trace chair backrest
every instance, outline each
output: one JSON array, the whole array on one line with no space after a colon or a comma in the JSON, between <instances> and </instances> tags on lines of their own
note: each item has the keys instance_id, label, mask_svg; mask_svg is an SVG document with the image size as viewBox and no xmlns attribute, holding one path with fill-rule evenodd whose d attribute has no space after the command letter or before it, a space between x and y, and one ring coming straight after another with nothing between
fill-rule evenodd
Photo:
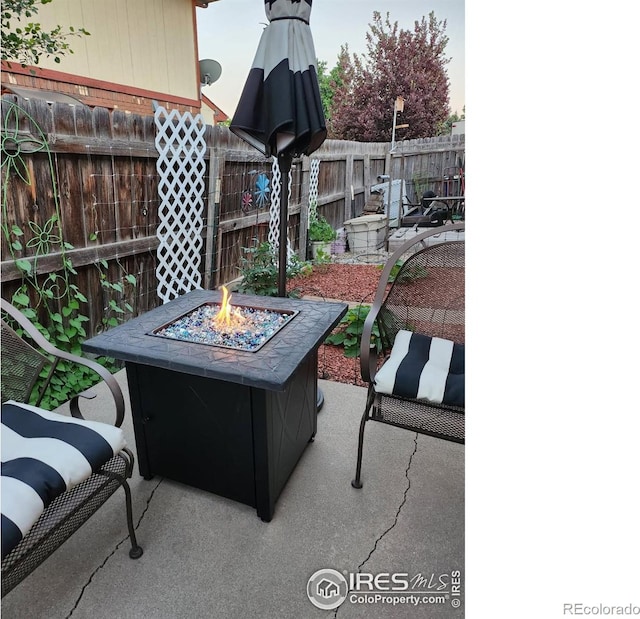
<instances>
[{"instance_id":1,"label":"chair backrest","mask_svg":"<svg viewBox=\"0 0 640 619\"><path fill-rule=\"evenodd\" d=\"M384 299L378 318L378 325L385 350L389 350L392 346L398 331L404 329L434 337L446 338L464 344L465 335L465 240L445 240L427 245L424 238L414 244L409 243L403 246L403 255L398 263L397 252L390 260L401 265L396 274L394 281Z\"/></svg>"},{"instance_id":2,"label":"chair backrest","mask_svg":"<svg viewBox=\"0 0 640 619\"><path fill-rule=\"evenodd\" d=\"M56 350L44 337L23 313L4 299L0 299L0 306L2 311L1 330L1 347L2 361L0 374L1 380L1 398L3 403L9 399L28 404L31 398L36 398L31 403L38 407L57 368L59 359L55 356ZM32 394L39 377L41 378L36 395Z\"/></svg>"},{"instance_id":3,"label":"chair backrest","mask_svg":"<svg viewBox=\"0 0 640 619\"><path fill-rule=\"evenodd\" d=\"M16 333L14 329L3 319L1 323L1 349L2 361L0 374L1 378L1 399L3 403L8 400L13 400L24 403L28 403L36 381L43 367L49 363L48 359Z\"/></svg>"}]
</instances>

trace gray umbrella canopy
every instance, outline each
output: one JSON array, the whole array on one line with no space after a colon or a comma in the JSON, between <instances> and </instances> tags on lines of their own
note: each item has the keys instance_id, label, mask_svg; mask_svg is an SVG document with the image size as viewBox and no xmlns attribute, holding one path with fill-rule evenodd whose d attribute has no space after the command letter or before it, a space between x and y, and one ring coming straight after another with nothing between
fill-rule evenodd
<instances>
[{"instance_id":1,"label":"gray umbrella canopy","mask_svg":"<svg viewBox=\"0 0 640 619\"><path fill-rule=\"evenodd\" d=\"M256 54L230 127L231 131L263 153L266 157L274 156L278 158L281 173L278 296L286 296L286 248L288 205L288 177L293 157L313 153L323 142L327 133L318 84L315 48L309 24L312 0L265 0L265 10L269 23L262 34Z\"/></svg>"},{"instance_id":2,"label":"gray umbrella canopy","mask_svg":"<svg viewBox=\"0 0 640 619\"><path fill-rule=\"evenodd\" d=\"M318 85L315 50L309 23L312 0L265 0L265 11L270 23L264 30L251 68L230 127L233 132L267 156L277 156L284 152L294 156L313 153L326 138L326 125Z\"/></svg>"}]
</instances>

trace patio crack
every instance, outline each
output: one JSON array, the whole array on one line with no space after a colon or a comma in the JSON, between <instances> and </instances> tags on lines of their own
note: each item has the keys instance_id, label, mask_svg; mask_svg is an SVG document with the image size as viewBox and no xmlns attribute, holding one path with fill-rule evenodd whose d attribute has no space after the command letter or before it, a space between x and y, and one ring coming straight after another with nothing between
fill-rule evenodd
<instances>
[{"instance_id":1,"label":"patio crack","mask_svg":"<svg viewBox=\"0 0 640 619\"><path fill-rule=\"evenodd\" d=\"M123 543L125 543L129 538L128 533L121 541L117 543L111 553L109 553L102 563L96 568L82 588L76 601L73 607L67 616L66 619L70 618L78 607L87 588L91 583L94 577L107 563L109 559L113 556ZM156 491L164 479L165 478L161 478L151 492L147 499L146 504L137 522L134 527L134 530L137 531L144 517L150 506L151 501Z\"/></svg>"},{"instance_id":2,"label":"patio crack","mask_svg":"<svg viewBox=\"0 0 640 619\"><path fill-rule=\"evenodd\" d=\"M396 512L395 517L393 522L386 530L381 533L375 541L373 546L368 555L360 564L357 569L357 573L360 573L365 565L371 558L377 549L379 542L389 533L394 529L398 522L399 517L403 507L405 505L411 485L411 481L409 475L414 455L416 454L418 446L418 433L415 433L414 438L414 447L405 470L405 476L407 480L407 484L401 501ZM333 617L336 619L341 605L335 609Z\"/></svg>"}]
</instances>

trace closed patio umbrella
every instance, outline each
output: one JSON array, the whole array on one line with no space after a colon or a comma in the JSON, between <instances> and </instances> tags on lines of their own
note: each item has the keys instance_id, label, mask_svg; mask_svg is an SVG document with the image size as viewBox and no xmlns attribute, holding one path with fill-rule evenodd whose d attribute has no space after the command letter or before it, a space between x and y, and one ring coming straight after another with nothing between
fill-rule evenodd
<instances>
[{"instance_id":1,"label":"closed patio umbrella","mask_svg":"<svg viewBox=\"0 0 640 619\"><path fill-rule=\"evenodd\" d=\"M286 296L286 284L288 192L287 182L293 156L312 154L326 138L326 127L318 85L315 51L309 23L312 0L265 0L265 10L269 23L262 34L256 54L230 127L231 131L263 153L267 157L276 156L281 170L280 195L279 259L278 296Z\"/></svg>"}]
</instances>

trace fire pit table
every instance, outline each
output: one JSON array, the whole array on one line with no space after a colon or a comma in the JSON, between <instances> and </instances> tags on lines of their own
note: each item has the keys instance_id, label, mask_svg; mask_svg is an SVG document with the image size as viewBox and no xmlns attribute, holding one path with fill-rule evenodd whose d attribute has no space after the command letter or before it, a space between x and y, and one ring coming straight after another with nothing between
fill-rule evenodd
<instances>
[{"instance_id":1,"label":"fire pit table","mask_svg":"<svg viewBox=\"0 0 640 619\"><path fill-rule=\"evenodd\" d=\"M125 360L140 474L146 479L159 475L256 507L258 516L265 521L271 521L275 503L308 443L316 434L317 396L317 352L324 339L347 311L347 304L233 294L233 305L271 310L285 316L286 321L271 338L252 351L177 339L160 335L162 328L206 305L222 303L222 292L196 290L84 342L83 349L87 352Z\"/></svg>"}]
</instances>

